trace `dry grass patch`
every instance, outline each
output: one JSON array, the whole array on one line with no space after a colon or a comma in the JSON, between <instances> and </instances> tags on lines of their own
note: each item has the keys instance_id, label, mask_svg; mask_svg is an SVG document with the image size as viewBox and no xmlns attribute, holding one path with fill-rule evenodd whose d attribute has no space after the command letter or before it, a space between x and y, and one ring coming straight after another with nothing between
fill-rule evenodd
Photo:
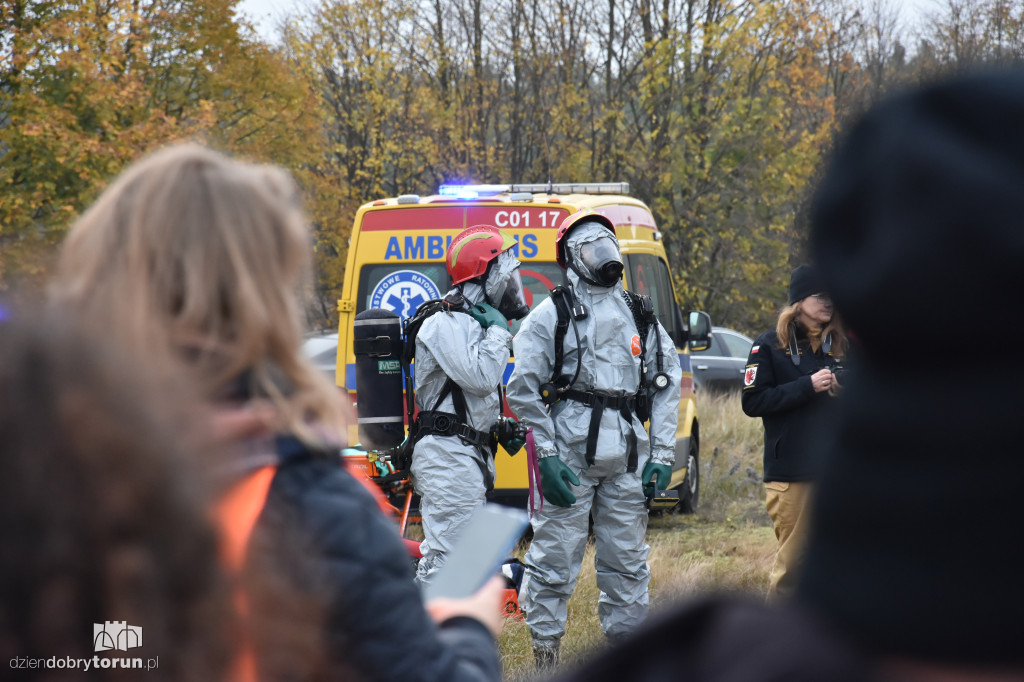
<instances>
[{"instance_id":1,"label":"dry grass patch","mask_svg":"<svg viewBox=\"0 0 1024 682\"><path fill-rule=\"evenodd\" d=\"M722 395L698 395L698 411L701 434L700 453L701 485L701 499L697 514L703 520L771 525L764 506L763 469L763 427L760 419L747 417L742 411L739 392Z\"/></svg>"},{"instance_id":2,"label":"dry grass patch","mask_svg":"<svg viewBox=\"0 0 1024 682\"><path fill-rule=\"evenodd\" d=\"M750 523L723 523L676 515L666 515L651 519L649 530L652 612L668 608L683 600L711 592L743 592L763 596L767 586L767 578L774 552L775 541L771 527ZM605 643L597 615L598 592L595 580L593 542L587 548L576 590L569 603L566 634L562 641L562 666L571 665L573 661L586 657ZM508 620L499 641L506 678L512 682L531 679L535 674L529 631L524 622Z\"/></svg>"}]
</instances>

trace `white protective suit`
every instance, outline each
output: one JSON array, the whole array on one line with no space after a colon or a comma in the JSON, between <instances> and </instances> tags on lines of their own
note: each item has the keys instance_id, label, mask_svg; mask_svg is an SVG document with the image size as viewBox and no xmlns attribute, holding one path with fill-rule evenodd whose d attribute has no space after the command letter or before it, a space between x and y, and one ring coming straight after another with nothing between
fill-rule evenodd
<instances>
[{"instance_id":1,"label":"white protective suit","mask_svg":"<svg viewBox=\"0 0 1024 682\"><path fill-rule=\"evenodd\" d=\"M496 324L485 329L469 314L440 312L430 316L422 325L416 339L415 380L416 403L421 411L433 410L448 377L461 387L466 401L468 426L479 431L490 431L501 412L500 387L510 354L511 331ZM416 443L411 466L412 481L419 496L424 535L420 548L423 556L418 565L416 580L425 585L443 563L455 540L478 507L484 504L488 484L481 470L481 463L488 472L489 481L494 482L494 459L487 449L468 444L457 436L426 435ZM463 294L470 305L485 301L484 288L477 284L469 283L462 286ZM456 413L453 398L450 394L437 406L436 411Z\"/></svg>"},{"instance_id":2,"label":"white protective suit","mask_svg":"<svg viewBox=\"0 0 1024 682\"><path fill-rule=\"evenodd\" d=\"M671 378L668 388L653 395L650 438L634 413L630 424L614 409L603 410L594 465L587 467L585 456L592 409L577 401L564 399L551 406L550 413L540 398L539 386L552 380L557 309L550 298L535 308L524 322L514 341L515 368L507 386L507 401L519 420L532 427L539 458L558 456L580 479L579 487L567 483L577 500L569 509L546 502L532 520L534 536L524 562L527 568L519 597L536 647L555 647L565 631L567 603L574 590L586 546L589 516L593 513L596 544L596 579L600 594L598 610L603 631L610 639L626 635L645 619L648 610L649 546L644 543L648 517L640 477L647 460L673 465L681 374L674 343L660 324L651 325L647 340L648 384L657 372L655 357L658 333L665 351L664 372ZM629 396L637 391L641 361L632 350L638 327L624 297L621 281L610 287L597 287L582 281L571 269L568 274L578 301L586 308L587 316L578 322L579 346L571 324L565 336L562 374L574 375L580 353L582 362L575 389ZM582 224L569 233L565 254L580 264L580 247L611 232L598 224ZM636 435L639 459L636 471L627 473L628 437L630 430Z\"/></svg>"}]
</instances>

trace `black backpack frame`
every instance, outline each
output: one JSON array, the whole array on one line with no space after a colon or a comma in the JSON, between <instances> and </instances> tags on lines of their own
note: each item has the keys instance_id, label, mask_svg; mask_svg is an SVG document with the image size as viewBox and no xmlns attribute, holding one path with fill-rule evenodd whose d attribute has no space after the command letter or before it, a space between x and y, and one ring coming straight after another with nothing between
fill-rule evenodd
<instances>
[{"instance_id":1,"label":"black backpack frame","mask_svg":"<svg viewBox=\"0 0 1024 682\"><path fill-rule=\"evenodd\" d=\"M429 300L421 304L414 315L403 323L403 345L400 358L405 386L406 413L409 432L407 437L394 451L392 457L396 467L401 470L407 469L411 463L415 444L418 439L415 418L415 391L412 373L412 363L415 357L416 338L421 327L428 318L439 312L468 314L463 310L464 300L460 294L456 293L442 298ZM465 398L461 388L448 377L438 404L450 393L460 418L465 419Z\"/></svg>"}]
</instances>

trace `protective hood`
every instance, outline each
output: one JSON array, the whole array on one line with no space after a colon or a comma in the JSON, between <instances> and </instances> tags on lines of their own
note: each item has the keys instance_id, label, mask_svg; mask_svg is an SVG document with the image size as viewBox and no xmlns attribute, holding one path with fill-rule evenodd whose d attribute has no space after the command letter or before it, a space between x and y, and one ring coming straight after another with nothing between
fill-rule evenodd
<instances>
[{"instance_id":1,"label":"protective hood","mask_svg":"<svg viewBox=\"0 0 1024 682\"><path fill-rule=\"evenodd\" d=\"M509 251L501 252L492 265L485 281L485 288L487 299L494 306L507 318L511 320L521 319L529 313L529 307L526 300L525 291L519 270L520 263Z\"/></svg>"},{"instance_id":2,"label":"protective hood","mask_svg":"<svg viewBox=\"0 0 1024 682\"><path fill-rule=\"evenodd\" d=\"M484 287L479 283L475 281L470 281L457 286L448 293L461 292L466 301L470 305L474 305L482 302L487 299Z\"/></svg>"},{"instance_id":3,"label":"protective hood","mask_svg":"<svg viewBox=\"0 0 1024 682\"><path fill-rule=\"evenodd\" d=\"M583 281L598 287L613 287L621 278L624 267L615 235L602 224L595 222L585 222L576 227L569 235L566 242L567 264Z\"/></svg>"}]
</instances>

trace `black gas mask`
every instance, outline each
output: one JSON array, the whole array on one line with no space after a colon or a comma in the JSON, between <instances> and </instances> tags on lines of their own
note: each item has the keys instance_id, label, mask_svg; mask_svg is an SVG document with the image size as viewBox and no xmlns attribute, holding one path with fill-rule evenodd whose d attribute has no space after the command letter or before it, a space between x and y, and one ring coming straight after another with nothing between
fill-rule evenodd
<instances>
[{"instance_id":1,"label":"black gas mask","mask_svg":"<svg viewBox=\"0 0 1024 682\"><path fill-rule=\"evenodd\" d=\"M588 276L579 269L574 268L579 276L586 281L599 287L611 287L621 279L624 268L619 250L614 239L610 237L602 237L584 244L580 248L580 259L584 268L593 276Z\"/></svg>"}]
</instances>

